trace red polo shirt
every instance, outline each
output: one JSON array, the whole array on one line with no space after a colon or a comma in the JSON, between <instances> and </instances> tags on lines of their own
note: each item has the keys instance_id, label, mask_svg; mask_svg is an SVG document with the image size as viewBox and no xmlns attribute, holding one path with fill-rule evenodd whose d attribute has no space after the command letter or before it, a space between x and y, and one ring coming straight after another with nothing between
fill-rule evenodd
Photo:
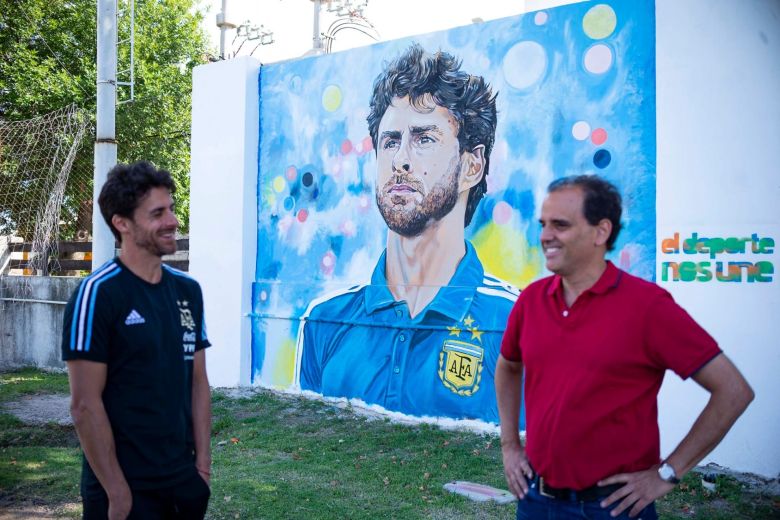
<instances>
[{"instance_id":1,"label":"red polo shirt","mask_svg":"<svg viewBox=\"0 0 780 520\"><path fill-rule=\"evenodd\" d=\"M527 434L526 451L532 466L551 486L583 489L610 475L647 469L660 461L659 433L657 421L657 397L666 369L670 369L685 379L721 352L716 343L677 303L665 289L620 270L608 261L606 270L594 286L581 294L569 309L565 303L561 278L557 276L547 277L528 286L520 295L510 315L501 348L503 358L523 363L525 372L524 402L526 406Z\"/></svg>"}]
</instances>

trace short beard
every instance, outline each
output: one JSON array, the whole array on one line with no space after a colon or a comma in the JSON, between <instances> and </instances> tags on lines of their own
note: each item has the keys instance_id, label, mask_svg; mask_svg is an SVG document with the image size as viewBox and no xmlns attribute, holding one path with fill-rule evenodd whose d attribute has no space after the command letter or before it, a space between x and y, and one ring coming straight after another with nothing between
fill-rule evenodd
<instances>
[{"instance_id":1,"label":"short beard","mask_svg":"<svg viewBox=\"0 0 780 520\"><path fill-rule=\"evenodd\" d=\"M133 240L135 246L146 251L152 255L161 258L166 255L173 254L176 252L176 246L175 244L170 248L164 246L156 241L154 235L150 234L141 234L140 236L136 235L130 238ZM168 250L172 248L172 251Z\"/></svg>"},{"instance_id":2,"label":"short beard","mask_svg":"<svg viewBox=\"0 0 780 520\"><path fill-rule=\"evenodd\" d=\"M152 240L138 240L140 241L135 241L135 245L141 249L143 249L150 253L151 255L156 256L161 258L166 255L173 254L176 252L174 247L174 251L169 251L168 248L164 248L160 246Z\"/></svg>"},{"instance_id":3,"label":"short beard","mask_svg":"<svg viewBox=\"0 0 780 520\"><path fill-rule=\"evenodd\" d=\"M412 179L404 180L402 175L398 181L396 175L382 187L377 187L375 192L376 202L380 212L389 229L402 236L409 238L417 237L424 231L430 222L439 221L452 211L458 200L458 179L462 161L458 161L456 167L451 169L448 175L435 184L429 193L422 193L423 199L420 204L411 203L407 205L403 204L403 198L385 194L390 186L400 181L422 188L422 184Z\"/></svg>"}]
</instances>

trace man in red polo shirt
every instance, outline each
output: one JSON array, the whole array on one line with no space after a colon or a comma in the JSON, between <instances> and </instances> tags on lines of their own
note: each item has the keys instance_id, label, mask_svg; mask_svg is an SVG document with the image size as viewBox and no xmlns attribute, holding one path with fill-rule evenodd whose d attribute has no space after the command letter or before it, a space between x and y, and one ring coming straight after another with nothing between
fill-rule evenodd
<instances>
[{"instance_id":1,"label":"man in red polo shirt","mask_svg":"<svg viewBox=\"0 0 780 520\"><path fill-rule=\"evenodd\" d=\"M501 440L506 479L512 492L519 497L517 518L547 518L548 512L555 511L559 518L657 518L653 502L664 495L719 442L752 400L754 393L738 370L721 351L715 341L660 287L622 271L604 258L620 233L621 198L616 188L598 176L582 176L558 179L551 184L541 210L541 241L547 269L555 274L531 284L521 294L510 315L497 364L495 380L501 426ZM691 377L711 394L709 401L684 439L669 456L661 460L657 412L657 395L667 368L684 378ZM517 429L524 376L527 442L523 447Z\"/></svg>"}]
</instances>

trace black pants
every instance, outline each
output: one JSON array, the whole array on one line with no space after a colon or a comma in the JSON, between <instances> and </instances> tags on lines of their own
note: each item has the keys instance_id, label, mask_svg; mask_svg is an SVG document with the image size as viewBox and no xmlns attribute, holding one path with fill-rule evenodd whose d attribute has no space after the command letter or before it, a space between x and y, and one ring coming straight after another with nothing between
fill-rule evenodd
<instances>
[{"instance_id":1,"label":"black pants","mask_svg":"<svg viewBox=\"0 0 780 520\"><path fill-rule=\"evenodd\" d=\"M132 509L127 519L152 520L166 520L170 519L185 520L195 519L200 520L204 518L210 495L210 488L196 471L192 476L185 481L175 486L151 490L131 490L132 496ZM93 498L83 498L83 519L88 520L104 520L108 518L108 498L104 491L101 496Z\"/></svg>"}]
</instances>

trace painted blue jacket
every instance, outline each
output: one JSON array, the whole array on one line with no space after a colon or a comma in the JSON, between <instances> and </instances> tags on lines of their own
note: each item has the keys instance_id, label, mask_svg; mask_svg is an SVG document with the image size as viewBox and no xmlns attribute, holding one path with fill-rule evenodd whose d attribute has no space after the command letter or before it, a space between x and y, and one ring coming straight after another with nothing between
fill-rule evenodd
<instances>
[{"instance_id":1,"label":"painted blue jacket","mask_svg":"<svg viewBox=\"0 0 780 520\"><path fill-rule=\"evenodd\" d=\"M296 378L302 389L315 391L326 396L355 398L409 415L475 419L495 423L499 421L494 386L494 375L502 337L510 311L518 295L518 290L502 281L485 273L472 245L466 240L466 252L449 284L440 288L434 300L412 320L405 301L395 301L387 286L385 274L386 251L381 257L372 275L371 284L358 286L313 301L305 314L298 334Z\"/></svg>"}]
</instances>

